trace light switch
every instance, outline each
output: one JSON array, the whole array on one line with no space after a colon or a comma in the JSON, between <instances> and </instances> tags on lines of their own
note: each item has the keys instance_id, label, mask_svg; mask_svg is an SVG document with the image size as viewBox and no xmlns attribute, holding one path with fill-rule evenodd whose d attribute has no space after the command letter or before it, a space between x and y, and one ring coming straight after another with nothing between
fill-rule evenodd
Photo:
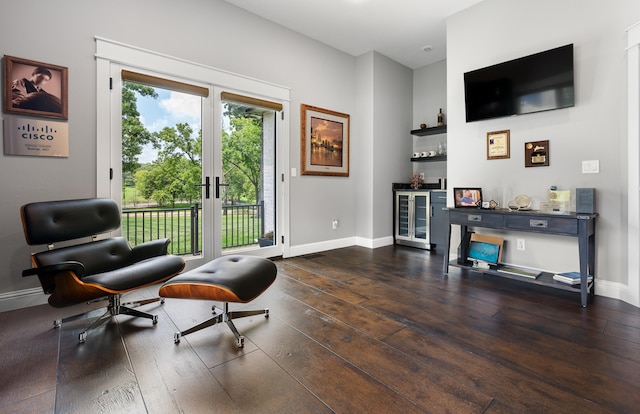
<instances>
[{"instance_id":1,"label":"light switch","mask_svg":"<svg viewBox=\"0 0 640 414\"><path fill-rule=\"evenodd\" d=\"M583 174L592 173L599 173L599 160L583 160L582 163L582 172Z\"/></svg>"},{"instance_id":2,"label":"light switch","mask_svg":"<svg viewBox=\"0 0 640 414\"><path fill-rule=\"evenodd\" d=\"M297 169L295 168L291 168L291 177L296 177L297 175Z\"/></svg>"}]
</instances>

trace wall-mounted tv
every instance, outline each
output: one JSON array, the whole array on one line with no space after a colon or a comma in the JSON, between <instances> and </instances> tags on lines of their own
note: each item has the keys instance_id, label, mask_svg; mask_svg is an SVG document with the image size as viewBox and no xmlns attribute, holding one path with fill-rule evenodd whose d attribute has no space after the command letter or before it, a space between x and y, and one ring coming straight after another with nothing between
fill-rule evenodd
<instances>
[{"instance_id":1,"label":"wall-mounted tv","mask_svg":"<svg viewBox=\"0 0 640 414\"><path fill-rule=\"evenodd\" d=\"M560 47L473 71L464 73L466 122L552 110L574 106L574 86L573 43Z\"/></svg>"}]
</instances>

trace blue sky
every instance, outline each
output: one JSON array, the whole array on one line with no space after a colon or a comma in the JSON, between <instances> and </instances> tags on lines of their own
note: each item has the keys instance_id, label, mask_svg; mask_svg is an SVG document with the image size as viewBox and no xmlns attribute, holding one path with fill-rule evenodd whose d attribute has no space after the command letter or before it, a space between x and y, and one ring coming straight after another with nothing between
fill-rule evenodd
<instances>
[{"instance_id":1,"label":"blue sky","mask_svg":"<svg viewBox=\"0 0 640 414\"><path fill-rule=\"evenodd\" d=\"M154 88L158 94L158 98L143 97L137 94L137 106L140 116L141 121L146 128L151 132L156 132L161 130L165 127L172 127L179 123L189 123L196 132L201 128L201 97L158 88ZM146 146L139 158L139 163L147 163L153 161L157 155L151 146Z\"/></svg>"}]
</instances>

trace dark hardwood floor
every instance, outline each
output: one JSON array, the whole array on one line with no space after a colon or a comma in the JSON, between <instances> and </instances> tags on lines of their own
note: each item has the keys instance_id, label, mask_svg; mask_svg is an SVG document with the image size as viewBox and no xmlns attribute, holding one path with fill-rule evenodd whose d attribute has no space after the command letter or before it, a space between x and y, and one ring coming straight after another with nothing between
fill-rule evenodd
<instances>
[{"instance_id":1,"label":"dark hardwood floor","mask_svg":"<svg viewBox=\"0 0 640 414\"><path fill-rule=\"evenodd\" d=\"M587 309L580 306L579 295L451 268L450 278L441 278L442 255L393 245L377 249L353 247L277 261L279 271L276 283L253 303L232 308L270 308L270 315L237 320L236 325L246 338L245 348L238 351L233 335L224 324L184 337L179 345L173 344L173 333L210 318L211 303L194 300L167 299L164 305L147 305L148 310L159 315L159 323L153 326L149 320L120 316L90 332L86 344L77 344L77 332L88 320L65 323L61 329L52 329L52 319L79 312L85 305L60 310L44 306L0 313L3 334L0 340L0 413L444 413L640 413L640 309L619 301L595 296ZM149 297L157 290L157 286L130 296Z\"/></svg>"}]
</instances>

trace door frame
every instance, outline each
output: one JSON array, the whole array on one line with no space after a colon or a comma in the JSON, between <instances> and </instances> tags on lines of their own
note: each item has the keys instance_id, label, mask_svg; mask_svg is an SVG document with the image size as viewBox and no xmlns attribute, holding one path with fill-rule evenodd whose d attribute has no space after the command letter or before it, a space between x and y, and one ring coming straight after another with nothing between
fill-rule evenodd
<instances>
[{"instance_id":1,"label":"door frame","mask_svg":"<svg viewBox=\"0 0 640 414\"><path fill-rule=\"evenodd\" d=\"M277 176L281 177L281 193L277 196L282 200L278 212L282 236L279 252L270 251L269 256L280 255L288 258L290 249L289 233L289 202L288 198L290 182L286 173L289 169L289 124L288 120L290 97L290 88L221 70L197 63L147 50L96 36L97 117L96 168L96 197L113 198L111 187L122 179L113 173L112 166L121 162L121 153L113 149L111 144L114 137L121 133L121 93L112 93L113 86L111 80L112 65L125 66L171 78L177 78L209 86L212 98L210 108L213 112L203 116L203 133L205 122L209 122L214 134L221 134L213 124L220 109L220 96L214 92L218 87L281 103L283 107L283 121L279 132L277 153L281 155L277 164ZM257 250L254 254L261 255L268 253ZM214 255L220 255L219 250ZM122 200L115 200L120 204Z\"/></svg>"},{"instance_id":2,"label":"door frame","mask_svg":"<svg viewBox=\"0 0 640 414\"><path fill-rule=\"evenodd\" d=\"M283 153L286 146L283 139L285 132L286 125L285 118L288 109L283 105L282 111L275 111L275 135L276 139L275 158L275 169L274 173L275 185L276 221L276 228L272 229L279 238L273 246L255 247L255 246L237 249L227 252L216 252L222 255L231 254L247 254L264 257L284 256L282 244L283 244L281 235L285 234L285 217L289 217L289 213L284 198L285 191L284 188L284 171L287 171L281 165L283 159L285 159ZM251 98L261 99L253 94L227 88L215 86L213 89L214 101L214 123L216 127L214 130L214 146L222 145L222 102L225 102L219 98L223 92L241 95ZM216 149L214 156L214 176L219 177L222 181L222 151ZM217 215L216 220L221 220L215 223L216 226L221 226L222 217ZM221 206L222 200L215 200Z\"/></svg>"}]
</instances>

